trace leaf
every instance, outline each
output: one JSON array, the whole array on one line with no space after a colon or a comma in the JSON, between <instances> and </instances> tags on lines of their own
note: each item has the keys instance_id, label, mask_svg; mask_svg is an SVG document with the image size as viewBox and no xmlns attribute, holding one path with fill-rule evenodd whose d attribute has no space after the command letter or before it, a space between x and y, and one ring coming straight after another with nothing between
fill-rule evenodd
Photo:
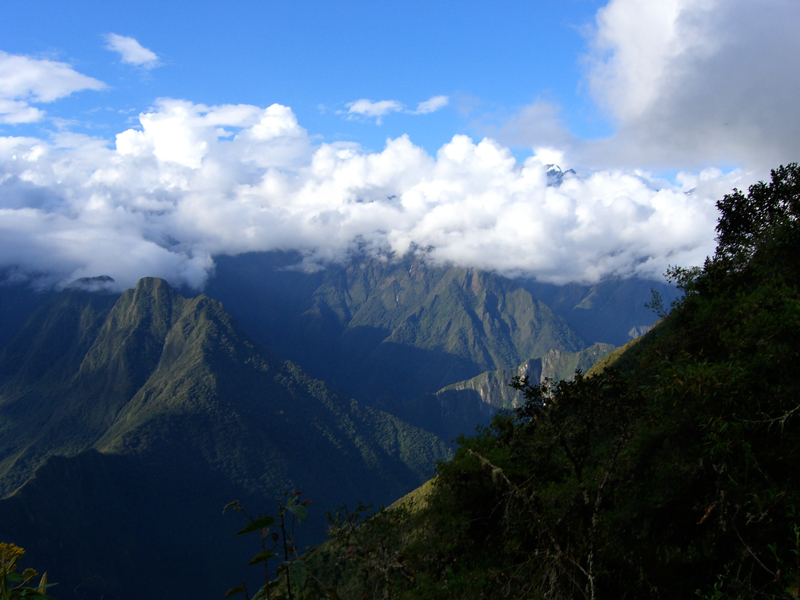
<instances>
[{"instance_id":1,"label":"leaf","mask_svg":"<svg viewBox=\"0 0 800 600\"><path fill-rule=\"evenodd\" d=\"M252 598L252 600L261 600L267 598L268 598L268 593L269 587L270 586L266 585L260 588L255 594Z\"/></svg>"},{"instance_id":2,"label":"leaf","mask_svg":"<svg viewBox=\"0 0 800 600\"><path fill-rule=\"evenodd\" d=\"M275 522L273 516L267 516L255 520L236 533L236 535L246 534L251 532L260 530L270 526L274 525Z\"/></svg>"},{"instance_id":3,"label":"leaf","mask_svg":"<svg viewBox=\"0 0 800 600\"><path fill-rule=\"evenodd\" d=\"M229 589L224 596L224 598L226 598L245 591L245 584L242 584L242 585Z\"/></svg>"},{"instance_id":4,"label":"leaf","mask_svg":"<svg viewBox=\"0 0 800 600\"><path fill-rule=\"evenodd\" d=\"M22 573L23 579L23 584L27 583L36 577L38 574L34 569L30 568L26 568Z\"/></svg>"},{"instance_id":5,"label":"leaf","mask_svg":"<svg viewBox=\"0 0 800 600\"><path fill-rule=\"evenodd\" d=\"M251 600L263 600L269 597L269 591L273 589L278 586L280 582L276 580L264 586L258 590Z\"/></svg>"},{"instance_id":6,"label":"leaf","mask_svg":"<svg viewBox=\"0 0 800 600\"><path fill-rule=\"evenodd\" d=\"M307 575L306 566L301 562L292 562L289 567L291 577L294 581L296 585L299 589L303 589L305 586Z\"/></svg>"},{"instance_id":7,"label":"leaf","mask_svg":"<svg viewBox=\"0 0 800 600\"><path fill-rule=\"evenodd\" d=\"M248 564L250 566L266 561L277 556L272 550L266 550L268 551L263 551L259 553L252 558Z\"/></svg>"},{"instance_id":8,"label":"leaf","mask_svg":"<svg viewBox=\"0 0 800 600\"><path fill-rule=\"evenodd\" d=\"M301 504L294 504L296 505L287 506L287 509L290 511L302 521L307 518L307 511L306 507Z\"/></svg>"}]
</instances>

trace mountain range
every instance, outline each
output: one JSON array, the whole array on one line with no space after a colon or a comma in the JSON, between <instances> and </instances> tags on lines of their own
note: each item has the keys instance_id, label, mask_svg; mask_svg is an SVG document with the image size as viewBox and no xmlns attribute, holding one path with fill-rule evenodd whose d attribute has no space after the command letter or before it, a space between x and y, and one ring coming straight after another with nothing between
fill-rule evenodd
<instances>
[{"instance_id":1,"label":"mountain range","mask_svg":"<svg viewBox=\"0 0 800 600\"><path fill-rule=\"evenodd\" d=\"M118 296L67 289L43 305L3 353L0 395L0 480L5 498L0 501L0 537L17 540L43 562L54 565L53 578L74 586L96 572L119 583L108 590L116 596L131 588L133 575L155 558L165 561L184 547L199 547L206 528L220 532L222 506L233 499L250 498L262 503L295 488L331 507L358 497L370 502L388 502L428 479L436 461L450 456L447 446L430 433L411 426L390 415L337 394L292 363L276 359L253 343L217 302L203 295L187 300L159 279L142 279L135 289ZM100 540L118 528L105 526L122 507L139 516L126 524L138 531L142 523L158 523L170 530L162 544L154 546L137 541L144 554L108 553L106 544L91 544L78 551L62 544L79 521ZM195 567L211 573L220 556L206 552ZM60 517L66 505L75 504L71 519ZM322 535L322 514L309 526ZM189 510L172 525L169 514ZM199 578L197 585L211 585L208 579ZM219 582L218 593L223 594L225 582Z\"/></svg>"},{"instance_id":2,"label":"mountain range","mask_svg":"<svg viewBox=\"0 0 800 600\"><path fill-rule=\"evenodd\" d=\"M0 539L13 540L70 592L60 598L220 597L240 575L247 552L231 534L239 526L220 514L223 505L237 498L255 511L268 510L284 491L300 489L319 506L300 536L309 543L322 538L325 511L345 502L390 503L430 478L436 462L452 456L450 440L486 422L496 410L515 403L506 384L512 375L564 378L611 352L612 344L586 344L599 331L572 317L578 310L602 320L620 306L620 296L644 302L643 281L633 285L623 281L560 290L472 269L429 265L422 260L366 258L318 269L303 268L300 255L273 253L218 258L216 272L201 296L175 290L162 280L147 277L121 295L107 278L82 279L59 292L38 293L18 284L0 286L3 311L0 363ZM631 329L649 327L656 316L639 313L606 319L605 329L623 341ZM539 285L558 311L530 292Z\"/></svg>"}]
</instances>

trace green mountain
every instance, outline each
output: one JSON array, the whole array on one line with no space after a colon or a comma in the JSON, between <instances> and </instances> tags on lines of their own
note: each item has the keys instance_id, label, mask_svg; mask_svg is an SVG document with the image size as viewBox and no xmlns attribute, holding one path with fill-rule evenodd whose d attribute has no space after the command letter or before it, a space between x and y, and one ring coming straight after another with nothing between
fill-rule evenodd
<instances>
[{"instance_id":1,"label":"green mountain","mask_svg":"<svg viewBox=\"0 0 800 600\"><path fill-rule=\"evenodd\" d=\"M460 392L476 392L482 402L496 409L516 407L520 402L519 392L510 387L509 383L515 377L527 377L536 384L543 382L546 377L554 381L566 380L573 381L577 369L585 373L597 362L614 351L615 347L609 344L596 344L579 352L564 352L553 350L543 357L526 361L514 369L503 369L487 372L465 381L450 385L437 392L436 396L443 397L450 395L454 397Z\"/></svg>"},{"instance_id":2,"label":"green mountain","mask_svg":"<svg viewBox=\"0 0 800 600\"><path fill-rule=\"evenodd\" d=\"M4 348L16 335L35 310L56 292L49 290L37 290L33 288L31 281L19 281L15 280L13 271L0 269L0 316L0 349Z\"/></svg>"},{"instance_id":3,"label":"green mountain","mask_svg":"<svg viewBox=\"0 0 800 600\"><path fill-rule=\"evenodd\" d=\"M394 412L404 402L491 369L512 368L530 358L542 357L552 350L577 351L585 347L581 339L543 303L513 281L494 274L471 269L427 266L423 261L408 259L393 261L363 258L341 267L334 266L308 274L297 269L298 256L271 254L253 254L236 257L219 257L215 278L209 284L208 293L222 300L230 310L267 348L302 365L308 372L355 399Z\"/></svg>"},{"instance_id":4,"label":"green mountain","mask_svg":"<svg viewBox=\"0 0 800 600\"><path fill-rule=\"evenodd\" d=\"M608 357L604 369L555 385L521 385L525 401L512 412L499 412L488 427L462 443L453 460L441 465L432 483L393 507L359 523L342 518L331 530L333 540L306 559L318 578L347 599L372 595L401 598L561 598L691 599L797 598L800 594L800 383L796 372L800 356L800 167L794 164L772 171L772 182L752 185L747 194L736 190L718 202L717 251L699 268L671 270L685 294L665 319L640 339Z\"/></svg>"},{"instance_id":5,"label":"green mountain","mask_svg":"<svg viewBox=\"0 0 800 600\"><path fill-rule=\"evenodd\" d=\"M662 281L654 281L632 278L609 277L593 285L571 283L561 286L523 279L518 282L534 296L544 302L588 343L608 343L619 346L646 333L659 317L644 305L652 299L652 291L659 292L666 308L682 294L679 289Z\"/></svg>"},{"instance_id":6,"label":"green mountain","mask_svg":"<svg viewBox=\"0 0 800 600\"><path fill-rule=\"evenodd\" d=\"M405 403L400 414L404 420L430 430L446 440L452 440L460 434L473 432L478 425L486 425L498 409L517 407L521 399L519 392L508 385L514 377L529 377L530 381L539 383L549 378L555 381L563 380L572 381L576 371L587 372L592 366L615 350L611 344L596 344L579 352L564 352L554 349L541 358L531 359L512 369L501 369L485 372L473 378L446 386L434 394L427 394Z\"/></svg>"},{"instance_id":7,"label":"green mountain","mask_svg":"<svg viewBox=\"0 0 800 600\"><path fill-rule=\"evenodd\" d=\"M0 537L24 546L44 564L55 565L52 578L72 585L99 575L116 598L179 597L222 595L233 574L215 576L212 595L201 577L177 595L163 593L166 588L177 590L174 573L152 574L152 564L169 565L174 556L192 556L194 573L217 572L219 557L213 550L197 550L209 541L204 529L220 532L222 504L234 499L250 499L256 511L267 507L286 490L299 489L324 508L358 500L388 503L430 477L436 461L450 452L436 437L387 414L336 394L321 382L310 378L292 363L276 359L251 340L216 300L207 297L183 298L160 279L144 279L120 296L68 289L43 304L0 357L0 491ZM309 539L319 538L323 528L322 509L307 527ZM150 571L146 594L137 590L132 575ZM120 550L111 542L120 526L125 529ZM141 535L153 536L160 544L146 543ZM222 543L233 558L237 551Z\"/></svg>"}]
</instances>

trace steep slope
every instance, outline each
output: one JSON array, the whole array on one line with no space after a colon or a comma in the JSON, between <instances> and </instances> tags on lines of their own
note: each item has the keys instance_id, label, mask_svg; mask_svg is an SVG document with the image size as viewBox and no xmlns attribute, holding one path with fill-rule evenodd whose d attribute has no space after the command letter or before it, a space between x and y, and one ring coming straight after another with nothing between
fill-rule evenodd
<instances>
[{"instance_id":1,"label":"steep slope","mask_svg":"<svg viewBox=\"0 0 800 600\"><path fill-rule=\"evenodd\" d=\"M302 488L315 503L332 508L343 502L390 502L429 477L437 460L450 455L442 441L387 414L338 395L291 364L276 359L254 344L217 302L205 296L184 299L160 279L145 279L117 298L67 290L41 309L8 347L0 364L0 421L3 429L0 480L4 494L15 493L0 502L0 534L28 544L33 555L74 565L78 572L63 574L70 580L104 574L91 569L110 569L108 576L122 586L125 569L142 572L151 560L168 561L184 544L196 548L205 538L197 523L218 522L223 503L237 498L252 499L256 511L288 489ZM97 529L118 511L131 513L129 543L119 550L85 541L105 539ZM155 535L152 523L167 524L162 501L187 514L175 519L163 547L141 555L131 549L146 547L135 531ZM200 571L213 569L216 556L210 551L194 553ZM307 529L309 539L318 538L324 529L321 509ZM113 588L120 597L138 597L123 586ZM78 531L87 531L88 538L72 539ZM66 482L59 468L74 475ZM76 509L64 512L63 503Z\"/></svg>"},{"instance_id":2,"label":"steep slope","mask_svg":"<svg viewBox=\"0 0 800 600\"><path fill-rule=\"evenodd\" d=\"M531 382L539 383L548 378L554 381L565 380L570 381L574 378L576 369L586 373L597 362L615 350L614 346L607 344L596 344L579 352L562 352L554 350L543 357L526 361L514 369L502 369L483 373L469 380L450 385L437 392L437 397L458 392L474 392L478 394L482 402L496 409L516 406L520 400L518 391L509 387L509 382L516 376L523 377L527 376Z\"/></svg>"},{"instance_id":3,"label":"steep slope","mask_svg":"<svg viewBox=\"0 0 800 600\"><path fill-rule=\"evenodd\" d=\"M35 310L55 293L49 290L36 291L29 281L15 281L11 270L0 270L0 317L0 351L4 348L16 335Z\"/></svg>"},{"instance_id":4,"label":"steep slope","mask_svg":"<svg viewBox=\"0 0 800 600\"><path fill-rule=\"evenodd\" d=\"M512 369L501 369L485 372L473 378L449 385L433 394L426 394L404 404L401 415L404 420L430 430L446 440L455 439L460 433L472 433L478 425L485 425L498 409L517 407L521 399L520 392L508 386L513 378L528 376L531 382L539 383L550 377L553 381L566 380L571 381L578 369L585 373L596 363L614 351L614 347L609 344L596 344L579 352L562 352L554 349L541 358L531 359Z\"/></svg>"},{"instance_id":5,"label":"steep slope","mask_svg":"<svg viewBox=\"0 0 800 600\"><path fill-rule=\"evenodd\" d=\"M75 453L87 447L101 434L114 412L105 405L94 406L88 411L84 396L76 390L75 377L86 354L90 349L117 297L106 294L95 294L69 288L52 298L38 309L19 333L3 351L0 360L0 497L23 483L46 456L54 452ZM71 417L85 413L86 417L71 431L68 424Z\"/></svg>"},{"instance_id":6,"label":"steep slope","mask_svg":"<svg viewBox=\"0 0 800 600\"><path fill-rule=\"evenodd\" d=\"M588 343L609 343L620 346L645 333L659 318L653 311L645 306L652 298L651 289L661 294L666 308L681 294L675 286L659 281L653 281L634 278L625 279L611 277L592 285L573 283L559 286L528 280L519 280L520 284L533 295L545 303Z\"/></svg>"},{"instance_id":7,"label":"steep slope","mask_svg":"<svg viewBox=\"0 0 800 600\"><path fill-rule=\"evenodd\" d=\"M219 298L265 344L350 396L394 412L403 401L496 368L511 368L527 359L543 356L551 350L578 351L584 342L550 309L513 281L493 274L470 269L429 266L418 260L389 261L364 257L341 267L333 266L310 274L295 270L297 258L289 255L255 254L232 258L219 257L216 278L209 283L209 293ZM287 307L277 314L274 306Z\"/></svg>"}]
</instances>

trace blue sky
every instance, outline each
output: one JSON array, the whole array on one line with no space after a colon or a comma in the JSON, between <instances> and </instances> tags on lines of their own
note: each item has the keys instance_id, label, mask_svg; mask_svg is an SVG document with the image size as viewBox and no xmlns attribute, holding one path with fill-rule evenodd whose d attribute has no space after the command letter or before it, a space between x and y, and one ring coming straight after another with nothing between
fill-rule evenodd
<instances>
[{"instance_id":1,"label":"blue sky","mask_svg":"<svg viewBox=\"0 0 800 600\"><path fill-rule=\"evenodd\" d=\"M744 188L800 155L800 3L792 0L618 0L407 2L60 2L4 0L0 16L0 276L59 286L81 276L112 275L123 288L148 275L202 289L218 255L279 249L299 250L311 264L346 260L358 249L390 256L422 251L426 260L467 265L555 282L594 281L611 275L659 278L669 264L698 264L714 248L715 202L734 187ZM552 162L576 171L556 186L546 172Z\"/></svg>"},{"instance_id":2,"label":"blue sky","mask_svg":"<svg viewBox=\"0 0 800 600\"><path fill-rule=\"evenodd\" d=\"M121 129L129 117L147 109L157 97L182 98L209 105L232 103L267 105L275 102L291 106L305 128L326 141L349 140L379 151L387 138L408 133L412 140L433 153L457 132L480 136L486 126L496 125L521 107L541 98L560 104L571 129L583 137L609 131L607 123L589 100L581 82L581 57L587 50L587 30L600 3L588 0L558 2L239 2L229 5L207 2L52 2L11 0L3 4L0 37L5 52L53 59L71 64L77 71L105 82L110 87L102 92L80 92L47 107L48 115L82 122L72 127L99 135ZM374 119L348 120L336 114L356 99L395 100L412 109L430 97L449 96L448 108L429 115L392 114L377 127ZM104 35L110 33L132 37L159 56L158 67L146 69L122 63L119 56L105 49Z\"/></svg>"}]
</instances>

